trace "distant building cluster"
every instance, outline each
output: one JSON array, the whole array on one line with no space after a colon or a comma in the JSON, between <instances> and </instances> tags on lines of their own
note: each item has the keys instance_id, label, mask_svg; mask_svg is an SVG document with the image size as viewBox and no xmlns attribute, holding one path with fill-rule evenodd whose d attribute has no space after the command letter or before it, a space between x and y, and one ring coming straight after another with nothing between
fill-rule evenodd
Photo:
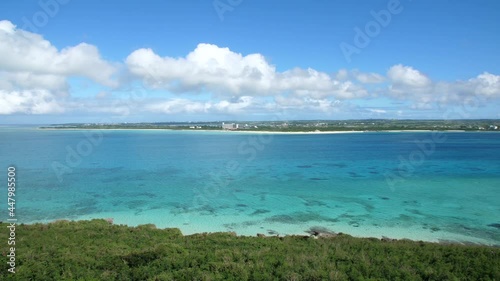
<instances>
[{"instance_id":1,"label":"distant building cluster","mask_svg":"<svg viewBox=\"0 0 500 281\"><path fill-rule=\"evenodd\" d=\"M228 124L222 123L222 129L227 130L237 130L239 127L239 125L235 123Z\"/></svg>"}]
</instances>

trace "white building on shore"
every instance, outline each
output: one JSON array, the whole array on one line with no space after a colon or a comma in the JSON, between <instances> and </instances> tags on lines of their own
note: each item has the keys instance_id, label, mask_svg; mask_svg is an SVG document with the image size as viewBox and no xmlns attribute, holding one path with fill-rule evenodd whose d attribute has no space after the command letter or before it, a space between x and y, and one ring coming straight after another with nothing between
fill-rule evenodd
<instances>
[{"instance_id":1,"label":"white building on shore","mask_svg":"<svg viewBox=\"0 0 500 281\"><path fill-rule=\"evenodd\" d=\"M227 130L237 130L239 127L239 125L235 123L227 124L226 125L223 121L222 125L222 129Z\"/></svg>"}]
</instances>

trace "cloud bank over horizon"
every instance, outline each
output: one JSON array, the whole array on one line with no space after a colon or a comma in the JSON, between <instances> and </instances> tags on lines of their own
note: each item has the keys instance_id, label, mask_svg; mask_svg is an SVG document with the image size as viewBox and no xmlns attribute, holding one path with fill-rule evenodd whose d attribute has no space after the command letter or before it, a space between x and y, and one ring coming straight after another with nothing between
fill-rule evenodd
<instances>
[{"instance_id":1,"label":"cloud bank over horizon","mask_svg":"<svg viewBox=\"0 0 500 281\"><path fill-rule=\"evenodd\" d=\"M500 75L490 73L486 70L466 80L446 81L434 80L422 71L405 64L388 65L385 73L364 72L357 69L341 69L328 73L314 69L297 67L281 71L260 53L242 54L228 48L202 42L183 57L173 57L160 54L149 48L136 49L121 61L107 61L97 46L84 43L59 49L40 35L20 29L9 21L3 20L0 25L0 115L58 115L63 122L65 117L77 114L108 116L162 116L167 119L171 116L191 118L212 119L222 116L249 120L269 117L279 112L290 118L301 118L305 117L331 119L354 118L413 118L440 117L449 108L475 105L477 109L489 103L500 103ZM75 79L85 80L88 87L83 90L74 83ZM461 118L474 118L473 114Z\"/></svg>"}]
</instances>

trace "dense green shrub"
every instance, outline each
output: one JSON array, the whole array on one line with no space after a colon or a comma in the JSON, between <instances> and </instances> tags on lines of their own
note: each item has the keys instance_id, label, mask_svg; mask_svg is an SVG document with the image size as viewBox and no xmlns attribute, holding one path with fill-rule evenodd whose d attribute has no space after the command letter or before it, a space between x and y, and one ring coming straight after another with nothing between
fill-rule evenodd
<instances>
[{"instance_id":1,"label":"dense green shrub","mask_svg":"<svg viewBox=\"0 0 500 281\"><path fill-rule=\"evenodd\" d=\"M384 241L372 238L362 239L344 235L317 239L300 236L274 237L247 237L226 233L200 234L185 236L177 229L157 229L152 225L129 227L121 225L112 225L103 220L73 222L63 221L49 224L18 225L16 229L16 274L8 273L8 263L3 262L0 280L179 280L500 280L500 248L470 245L447 245L403 240L397 241ZM4 222L0 227L4 238L7 228ZM7 242L2 253L6 262Z\"/></svg>"}]
</instances>

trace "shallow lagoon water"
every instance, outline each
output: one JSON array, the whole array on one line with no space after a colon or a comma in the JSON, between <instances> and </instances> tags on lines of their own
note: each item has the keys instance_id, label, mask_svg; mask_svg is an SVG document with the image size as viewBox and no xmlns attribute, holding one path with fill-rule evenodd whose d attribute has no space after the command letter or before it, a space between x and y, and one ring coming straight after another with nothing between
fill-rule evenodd
<instances>
[{"instance_id":1,"label":"shallow lagoon water","mask_svg":"<svg viewBox=\"0 0 500 281\"><path fill-rule=\"evenodd\" d=\"M469 242L500 246L500 133L442 133L440 141L436 141L436 133L428 132L333 134L273 135L207 132L118 130L100 131L39 130L34 128L0 128L0 158L5 171L9 165L15 165L17 172L17 214L19 222L30 223L66 219L113 218L115 223L133 225L152 223L160 227L178 227L186 234L200 232L233 231L242 235L266 234L270 235L303 234L311 227L319 226L361 237L409 238L415 240ZM6 191L0 197L6 202ZM5 183L6 172L0 175ZM418 145L423 140L427 146Z\"/></svg>"}]
</instances>

